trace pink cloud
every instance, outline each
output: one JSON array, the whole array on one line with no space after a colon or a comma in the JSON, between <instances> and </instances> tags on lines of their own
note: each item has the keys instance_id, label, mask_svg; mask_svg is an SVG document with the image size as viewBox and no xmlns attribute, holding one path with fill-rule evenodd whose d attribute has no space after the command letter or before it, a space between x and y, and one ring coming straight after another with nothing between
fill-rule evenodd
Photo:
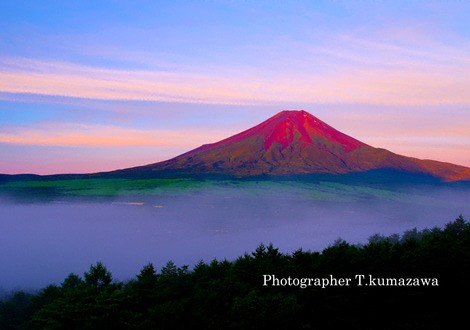
<instances>
[{"instance_id":1,"label":"pink cloud","mask_svg":"<svg viewBox=\"0 0 470 330\"><path fill-rule=\"evenodd\" d=\"M137 147L132 146L115 148L111 147L74 147L36 146L33 148L25 146L16 146L18 152L11 153L7 159L0 159L0 173L11 174L31 173L38 174L79 173L90 173L104 171L109 171L153 163L169 159L185 151L184 149L174 147L170 149L161 147Z\"/></svg>"},{"instance_id":2,"label":"pink cloud","mask_svg":"<svg viewBox=\"0 0 470 330\"><path fill-rule=\"evenodd\" d=\"M230 75L180 72L134 71L111 69L101 69L71 64L19 59L7 59L0 71L0 92L25 93L114 100L143 100L177 102L233 104L270 104L274 102L333 103L394 104L470 104L470 95L466 87L470 84L470 67L443 66L430 70L407 68L345 67L341 70L319 73L268 72L264 75L245 72L238 74L234 70L230 70Z\"/></svg>"}]
</instances>

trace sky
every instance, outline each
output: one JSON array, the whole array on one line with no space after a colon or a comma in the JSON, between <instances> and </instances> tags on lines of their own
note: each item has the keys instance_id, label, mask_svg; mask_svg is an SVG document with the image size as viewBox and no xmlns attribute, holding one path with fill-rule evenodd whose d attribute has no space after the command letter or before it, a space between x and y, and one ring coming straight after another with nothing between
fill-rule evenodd
<instances>
[{"instance_id":1,"label":"sky","mask_svg":"<svg viewBox=\"0 0 470 330\"><path fill-rule=\"evenodd\" d=\"M339 130L368 144L404 155L470 166L470 1L251 1L247 0L153 1L18 1L0 1L0 173L34 173L38 174L98 172L152 163L168 159L206 143L212 143L251 127L284 109L304 109Z\"/></svg>"}]
</instances>

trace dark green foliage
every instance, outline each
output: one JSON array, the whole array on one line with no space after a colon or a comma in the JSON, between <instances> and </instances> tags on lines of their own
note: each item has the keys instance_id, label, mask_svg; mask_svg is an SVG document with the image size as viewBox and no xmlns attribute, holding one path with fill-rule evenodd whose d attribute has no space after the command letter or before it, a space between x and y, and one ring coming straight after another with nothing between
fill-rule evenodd
<instances>
[{"instance_id":1,"label":"dark green foliage","mask_svg":"<svg viewBox=\"0 0 470 330\"><path fill-rule=\"evenodd\" d=\"M122 289L123 284L117 283L112 283L112 275L100 261L96 265L92 265L87 273L84 274L85 281L77 275L71 274L65 279L60 287L49 287L41 291L35 298L36 309L29 323L30 328L35 329L113 329L118 328L122 325L127 314L127 298L126 294Z\"/></svg>"},{"instance_id":2,"label":"dark green foliage","mask_svg":"<svg viewBox=\"0 0 470 330\"><path fill-rule=\"evenodd\" d=\"M6 329L4 330L15 329L27 329L27 321L31 316L32 312L31 303L33 298L31 294L26 293L22 291L18 291L12 295L9 299L3 302L0 302L0 329Z\"/></svg>"},{"instance_id":3,"label":"dark green foliage","mask_svg":"<svg viewBox=\"0 0 470 330\"><path fill-rule=\"evenodd\" d=\"M107 287L111 284L112 280L112 275L105 267L100 261L95 266L91 266L89 272L84 274L85 280L85 284L90 287L100 290Z\"/></svg>"},{"instance_id":4,"label":"dark green foliage","mask_svg":"<svg viewBox=\"0 0 470 330\"><path fill-rule=\"evenodd\" d=\"M470 224L461 216L441 229L409 230L401 236L395 234L388 237L374 234L364 246L352 245L340 239L320 253L300 250L285 255L272 245L260 244L253 253L244 255L233 261L200 262L190 271L187 266L179 267L170 260L158 273L152 263L145 265L135 279L125 283L113 282L112 275L101 262L92 265L82 278L72 273L58 286L49 286L34 295L18 291L0 303L0 329L269 329L325 329L350 328L375 329L432 329L451 328L451 322L463 321L466 306L459 301L466 301L470 275ZM263 275L274 275L278 278L328 278L331 274L335 277L353 278L357 274L391 278L438 278L439 287L416 286L412 287L358 286L311 286L303 289L297 286L263 286Z\"/></svg>"}]
</instances>

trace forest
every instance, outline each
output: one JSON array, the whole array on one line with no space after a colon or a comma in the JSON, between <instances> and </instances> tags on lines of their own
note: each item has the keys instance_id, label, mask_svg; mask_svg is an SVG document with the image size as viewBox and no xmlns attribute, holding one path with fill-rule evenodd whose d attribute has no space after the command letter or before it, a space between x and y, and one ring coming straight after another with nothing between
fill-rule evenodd
<instances>
[{"instance_id":1,"label":"forest","mask_svg":"<svg viewBox=\"0 0 470 330\"><path fill-rule=\"evenodd\" d=\"M134 279L124 282L115 280L110 270L100 262L93 264L82 276L72 273L59 285L52 284L35 292L18 291L10 293L0 302L0 329L251 329L335 329L346 327L369 329L436 329L447 328L454 322L464 322L466 318L466 306L460 301L468 301L470 270L470 224L462 215L444 226L421 230L413 229L400 234L385 236L378 234L371 236L366 244L358 245L339 239L320 252L299 250L284 254L271 244L260 244L251 254L247 253L234 260L214 260L208 263L201 261L191 269L184 265L180 266L171 261L158 267L150 263L144 266ZM376 278L436 278L439 285L389 286L314 286L302 287L293 285L275 286L262 284L266 273L279 278L353 278L359 274Z\"/></svg>"}]
</instances>

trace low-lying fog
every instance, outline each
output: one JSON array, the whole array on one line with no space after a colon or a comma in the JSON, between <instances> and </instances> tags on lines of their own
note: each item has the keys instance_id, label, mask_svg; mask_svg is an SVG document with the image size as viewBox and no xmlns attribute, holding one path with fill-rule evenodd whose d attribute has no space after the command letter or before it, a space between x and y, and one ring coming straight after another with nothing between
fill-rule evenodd
<instances>
[{"instance_id":1,"label":"low-lying fog","mask_svg":"<svg viewBox=\"0 0 470 330\"><path fill-rule=\"evenodd\" d=\"M102 261L113 274L115 279L124 280L134 277L146 263L151 262L159 269L169 260L173 260L179 267L185 264L192 266L201 259L209 263L213 259L234 259L246 252L250 253L261 243L272 243L283 252L291 252L301 247L305 250L321 250L340 238L352 243L365 243L372 234L379 233L384 234L401 233L414 227L419 229L442 226L462 213L467 220L470 213L469 193L450 190L430 193L425 197L414 193L404 197L402 201L375 200L356 202L323 202L314 200L296 190L280 190L260 193L238 189L221 189L169 196L145 196L98 202L82 201L39 203L15 203L4 200L0 202L0 289L36 289L52 283L59 284L71 272L81 275L96 261Z\"/></svg>"}]
</instances>

